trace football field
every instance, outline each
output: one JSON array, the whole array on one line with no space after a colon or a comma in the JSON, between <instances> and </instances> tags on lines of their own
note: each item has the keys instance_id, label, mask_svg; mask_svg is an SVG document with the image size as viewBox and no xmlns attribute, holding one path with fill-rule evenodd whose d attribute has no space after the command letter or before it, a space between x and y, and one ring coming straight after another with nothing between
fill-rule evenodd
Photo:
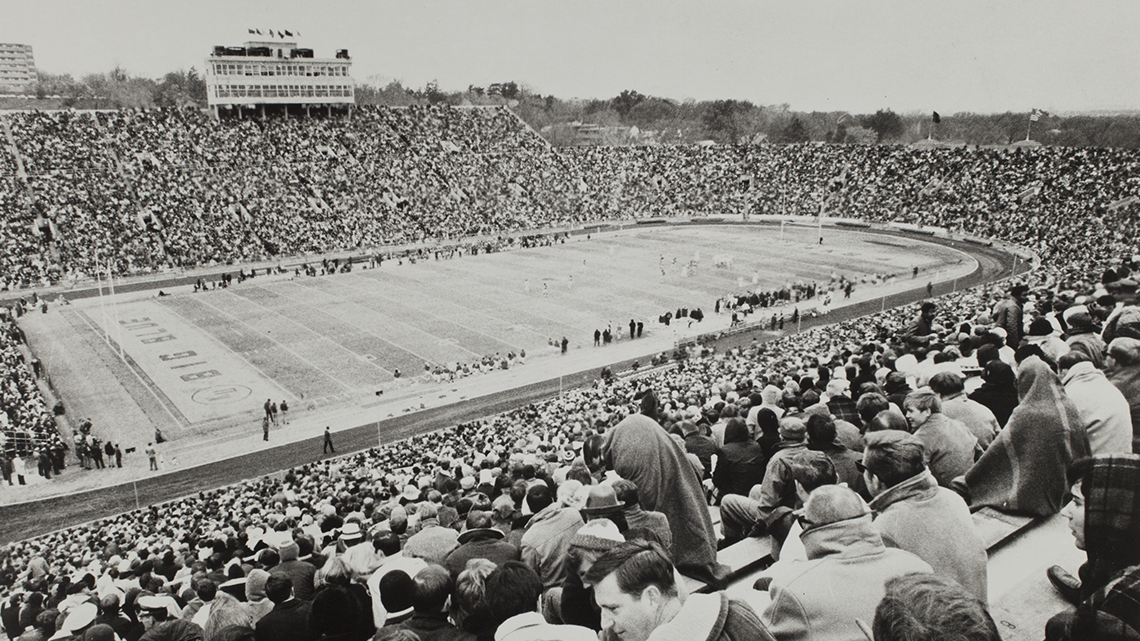
<instances>
[{"instance_id":1,"label":"football field","mask_svg":"<svg viewBox=\"0 0 1140 641\"><path fill-rule=\"evenodd\" d=\"M716 298L752 290L774 290L796 283L826 283L835 275L856 281L855 300L961 276L975 269L975 259L954 248L909 237L826 227L822 245L815 227L727 224L723 225L637 226L621 231L572 236L551 246L445 259L387 260L377 268L319 277L276 275L197 293L185 285L163 290L86 299L21 320L33 349L44 362L73 422L90 417L98 436L141 450L159 428L168 440L165 454L192 465L194 452L210 444L225 446L238 436L260 438L265 399L289 403L291 421L300 424L344 421L335 412L371 412L379 400L430 399L473 397L496 380L502 389L549 377L551 367L586 369L624 358L668 350L682 336L727 327L729 317L713 313ZM425 368L477 363L482 357L526 353L526 363L456 381L433 379ZM657 317L680 308L703 309L707 319L691 329L687 323L659 324ZM620 339L610 347L594 348L593 331L610 327ZM628 337L630 319L644 324L644 337L631 341ZM567 357L550 341L568 340ZM871 280L895 274L893 284ZM377 408L388 415L409 409ZM793 305L777 310L791 316ZM819 301L801 302L803 310ZM920 269L917 285L911 271Z\"/></svg>"}]
</instances>

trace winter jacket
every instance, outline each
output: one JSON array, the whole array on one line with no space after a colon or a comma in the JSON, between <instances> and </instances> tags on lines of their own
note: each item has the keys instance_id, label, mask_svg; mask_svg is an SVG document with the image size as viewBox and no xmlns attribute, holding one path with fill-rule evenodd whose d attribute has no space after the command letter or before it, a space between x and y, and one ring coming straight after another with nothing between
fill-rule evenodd
<instances>
[{"instance_id":1,"label":"winter jacket","mask_svg":"<svg viewBox=\"0 0 1140 641\"><path fill-rule=\"evenodd\" d=\"M1062 381L1067 395L1077 408L1089 438L1091 454L1132 453L1133 425L1128 401L1117 387L1112 384L1101 371L1097 370L1091 362L1078 362L1069 369Z\"/></svg>"},{"instance_id":2,"label":"winter jacket","mask_svg":"<svg viewBox=\"0 0 1140 641\"><path fill-rule=\"evenodd\" d=\"M562 585L567 575L566 563L570 540L580 527L585 524L578 510L554 503L539 511L532 517L522 538L521 549L521 559L537 573L542 580L544 591Z\"/></svg>"},{"instance_id":3,"label":"winter jacket","mask_svg":"<svg viewBox=\"0 0 1140 641\"><path fill-rule=\"evenodd\" d=\"M1137 426L1140 426L1140 364L1126 367L1118 367L1107 376L1109 381L1118 388L1129 403L1133 431L1132 436L1132 451L1140 454L1140 434L1137 430Z\"/></svg>"},{"instance_id":4,"label":"winter jacket","mask_svg":"<svg viewBox=\"0 0 1140 641\"><path fill-rule=\"evenodd\" d=\"M940 413L934 413L914 432L914 436L923 442L927 463L931 472L940 485L948 487L953 479L966 473L974 463L978 440L961 422L951 419Z\"/></svg>"},{"instance_id":5,"label":"winter jacket","mask_svg":"<svg viewBox=\"0 0 1140 641\"><path fill-rule=\"evenodd\" d=\"M939 487L929 471L925 471L882 492L871 501L870 506L875 513L874 524L880 532L885 545L905 550L914 554L932 566L935 572L955 580L984 603L988 602L987 597L987 552L985 543L977 532L967 505L959 495L946 488Z\"/></svg>"},{"instance_id":6,"label":"winter jacket","mask_svg":"<svg viewBox=\"0 0 1140 641\"><path fill-rule=\"evenodd\" d=\"M671 620L657 627L650 635L647 641L775 641L775 637L766 629L750 606L743 602L730 599L723 591L711 594L691 594L685 600L681 608Z\"/></svg>"},{"instance_id":7,"label":"winter jacket","mask_svg":"<svg viewBox=\"0 0 1140 641\"><path fill-rule=\"evenodd\" d=\"M885 546L869 514L809 529L800 536L809 560L780 562L768 569L773 578L769 589L771 601L760 620L779 641L866 641L855 619L869 623L873 620L876 608L884 594L886 581L894 577L916 572L932 572L931 566L910 552Z\"/></svg>"},{"instance_id":8,"label":"winter jacket","mask_svg":"<svg viewBox=\"0 0 1140 641\"><path fill-rule=\"evenodd\" d=\"M984 405L968 398L964 391L941 399L942 413L949 418L960 422L965 425L978 440L979 445L984 449L989 447L1001 427L992 411Z\"/></svg>"}]
</instances>

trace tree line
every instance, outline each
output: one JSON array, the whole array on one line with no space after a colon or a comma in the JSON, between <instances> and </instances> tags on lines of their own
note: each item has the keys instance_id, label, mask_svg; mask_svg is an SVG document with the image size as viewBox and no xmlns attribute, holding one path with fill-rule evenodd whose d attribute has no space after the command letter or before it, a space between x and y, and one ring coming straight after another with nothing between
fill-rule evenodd
<instances>
[{"instance_id":1,"label":"tree line","mask_svg":"<svg viewBox=\"0 0 1140 641\"><path fill-rule=\"evenodd\" d=\"M794 111L788 104L760 105L741 100L682 101L626 90L609 99L565 100L552 95L543 96L524 83L509 81L484 87L472 85L461 91L442 91L434 81L421 88L404 87L399 81L381 85L363 81L356 86L356 103L395 106L448 104L453 105L507 105L555 146L604 142L608 144L690 144L708 140L718 144L740 144L821 142L843 144L907 144L930 138L945 143L975 145L1007 145L1028 139L1047 145L1140 148L1140 113L1070 115L1043 114L1030 126L1030 112L1008 112L997 114L961 113L942 115L936 124L931 114L899 114L886 107L872 114ZM87 75L79 79L42 72L30 89L36 100L0 99L0 108L91 108L206 107L206 88L203 76L193 68L171 72L157 80L134 76L119 67L107 73ZM578 131L584 123L605 134L585 139Z\"/></svg>"}]
</instances>

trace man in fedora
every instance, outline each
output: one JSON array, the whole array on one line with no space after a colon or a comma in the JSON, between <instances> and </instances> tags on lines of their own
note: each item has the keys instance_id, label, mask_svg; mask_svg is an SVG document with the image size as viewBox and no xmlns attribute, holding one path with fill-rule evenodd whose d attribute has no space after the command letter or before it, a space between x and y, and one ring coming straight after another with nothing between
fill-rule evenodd
<instances>
[{"instance_id":1,"label":"man in fedora","mask_svg":"<svg viewBox=\"0 0 1140 641\"><path fill-rule=\"evenodd\" d=\"M605 518L614 522L623 533L629 528L623 513L625 504L618 500L615 488L609 482L597 485L591 485L585 506L580 511L585 522L599 518Z\"/></svg>"}]
</instances>

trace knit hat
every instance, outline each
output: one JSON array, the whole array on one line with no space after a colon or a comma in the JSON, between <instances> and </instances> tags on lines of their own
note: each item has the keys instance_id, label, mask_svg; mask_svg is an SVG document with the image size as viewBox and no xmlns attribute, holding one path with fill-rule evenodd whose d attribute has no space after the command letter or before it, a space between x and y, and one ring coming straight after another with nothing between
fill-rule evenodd
<instances>
[{"instance_id":1,"label":"knit hat","mask_svg":"<svg viewBox=\"0 0 1140 641\"><path fill-rule=\"evenodd\" d=\"M247 600L250 601L260 600L266 597L265 587L270 574L266 571L258 568L251 570L246 579L245 587Z\"/></svg>"},{"instance_id":2,"label":"knit hat","mask_svg":"<svg viewBox=\"0 0 1140 641\"><path fill-rule=\"evenodd\" d=\"M590 521L576 532L570 540L570 546L604 553L625 541L616 524L608 519L601 518Z\"/></svg>"},{"instance_id":3,"label":"knit hat","mask_svg":"<svg viewBox=\"0 0 1140 641\"><path fill-rule=\"evenodd\" d=\"M279 547L279 558L282 563L289 561L296 561L299 557L299 547L297 543L291 539Z\"/></svg>"}]
</instances>

